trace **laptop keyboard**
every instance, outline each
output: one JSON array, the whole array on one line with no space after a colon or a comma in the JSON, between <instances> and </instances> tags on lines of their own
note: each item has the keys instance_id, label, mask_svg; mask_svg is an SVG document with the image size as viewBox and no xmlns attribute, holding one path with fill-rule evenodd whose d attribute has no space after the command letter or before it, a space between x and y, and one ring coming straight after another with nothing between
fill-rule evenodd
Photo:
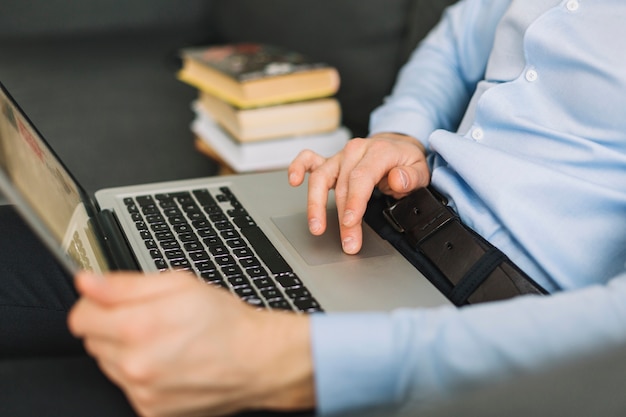
<instances>
[{"instance_id":1,"label":"laptop keyboard","mask_svg":"<svg viewBox=\"0 0 626 417\"><path fill-rule=\"evenodd\" d=\"M156 266L160 271L173 270L186 270L194 273L210 284L220 286L232 292L251 305L263 308L299 311L309 313L323 311L320 306L288 264L243 207L228 187L221 187L218 194L213 195L206 189L199 189L188 192L165 193L124 198L124 202Z\"/></svg>"}]
</instances>

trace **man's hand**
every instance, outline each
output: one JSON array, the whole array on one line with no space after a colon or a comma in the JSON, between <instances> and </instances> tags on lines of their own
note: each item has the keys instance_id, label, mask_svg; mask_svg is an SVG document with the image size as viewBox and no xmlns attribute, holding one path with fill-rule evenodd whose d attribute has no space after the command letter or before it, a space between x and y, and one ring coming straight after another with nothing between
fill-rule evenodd
<instances>
[{"instance_id":1,"label":"man's hand","mask_svg":"<svg viewBox=\"0 0 626 417\"><path fill-rule=\"evenodd\" d=\"M256 310L226 292L203 283L186 273L143 275L135 273L119 273L102 276L82 273L76 276L76 285L81 297L70 313L69 326L73 334L83 339L87 351L94 356L104 373L121 387L137 411L146 416L220 415L248 409L271 409L288 410L313 408L315 400L308 317L304 315Z\"/></svg>"},{"instance_id":2,"label":"man's hand","mask_svg":"<svg viewBox=\"0 0 626 417\"><path fill-rule=\"evenodd\" d=\"M326 229L326 208L329 190L334 189L338 212L343 251L349 254L358 253L362 244L362 221L368 201L374 188L378 187L381 191L396 198L401 198L418 187L428 185L430 178L423 145L413 137L393 133L376 134L368 139L357 138L350 140L343 150L329 158L325 158L311 151L304 151L296 157L289 167L289 181L292 186L299 186L304 180L306 173L310 173L308 193L308 222L310 231L315 235L321 235Z\"/></svg>"}]
</instances>

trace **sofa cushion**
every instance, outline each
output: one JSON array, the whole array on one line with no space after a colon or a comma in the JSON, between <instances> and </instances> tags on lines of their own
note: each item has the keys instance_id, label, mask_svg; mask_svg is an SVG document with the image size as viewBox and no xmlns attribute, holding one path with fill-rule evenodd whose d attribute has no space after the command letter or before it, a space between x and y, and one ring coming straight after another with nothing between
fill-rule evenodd
<instances>
[{"instance_id":1,"label":"sofa cushion","mask_svg":"<svg viewBox=\"0 0 626 417\"><path fill-rule=\"evenodd\" d=\"M344 122L356 136L366 135L370 112L379 105L392 88L397 71L421 37L437 22L444 7L454 0L336 0L330 1L308 0L237 0L214 0L209 19L217 42L256 41L280 44L329 63L337 67L342 77L342 86L338 94L344 112Z\"/></svg>"}]
</instances>

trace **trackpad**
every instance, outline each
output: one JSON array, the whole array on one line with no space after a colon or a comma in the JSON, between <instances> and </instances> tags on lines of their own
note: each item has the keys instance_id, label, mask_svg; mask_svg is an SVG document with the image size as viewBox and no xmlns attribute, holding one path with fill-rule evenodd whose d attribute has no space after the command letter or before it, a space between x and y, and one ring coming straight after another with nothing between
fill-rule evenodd
<instances>
[{"instance_id":1,"label":"trackpad","mask_svg":"<svg viewBox=\"0 0 626 417\"><path fill-rule=\"evenodd\" d=\"M357 255L348 255L343 252L340 241L339 227L336 210L327 210L327 230L322 236L314 236L309 232L306 212L278 217L272 217L272 220L285 237L304 259L306 263L313 266L339 262L352 261L356 259L387 255L391 253L391 248L366 224L363 228L363 247Z\"/></svg>"}]
</instances>

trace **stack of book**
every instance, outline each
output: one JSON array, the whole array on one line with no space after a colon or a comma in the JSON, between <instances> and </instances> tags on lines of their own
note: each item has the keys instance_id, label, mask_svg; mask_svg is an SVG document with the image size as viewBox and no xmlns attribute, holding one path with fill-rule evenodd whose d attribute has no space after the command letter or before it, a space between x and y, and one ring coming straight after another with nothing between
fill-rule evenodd
<instances>
[{"instance_id":1,"label":"stack of book","mask_svg":"<svg viewBox=\"0 0 626 417\"><path fill-rule=\"evenodd\" d=\"M350 132L341 125L341 106L334 96L338 90L340 82L339 72L333 67L321 62L312 61L305 56L276 46L255 43L186 48L181 51L182 67L178 74L180 80L197 88L199 93L192 106L195 116L191 129L195 135L196 148L224 165L232 172L245 172L285 168L302 149L310 149L324 156L329 156L339 151L350 138Z\"/></svg>"}]
</instances>

